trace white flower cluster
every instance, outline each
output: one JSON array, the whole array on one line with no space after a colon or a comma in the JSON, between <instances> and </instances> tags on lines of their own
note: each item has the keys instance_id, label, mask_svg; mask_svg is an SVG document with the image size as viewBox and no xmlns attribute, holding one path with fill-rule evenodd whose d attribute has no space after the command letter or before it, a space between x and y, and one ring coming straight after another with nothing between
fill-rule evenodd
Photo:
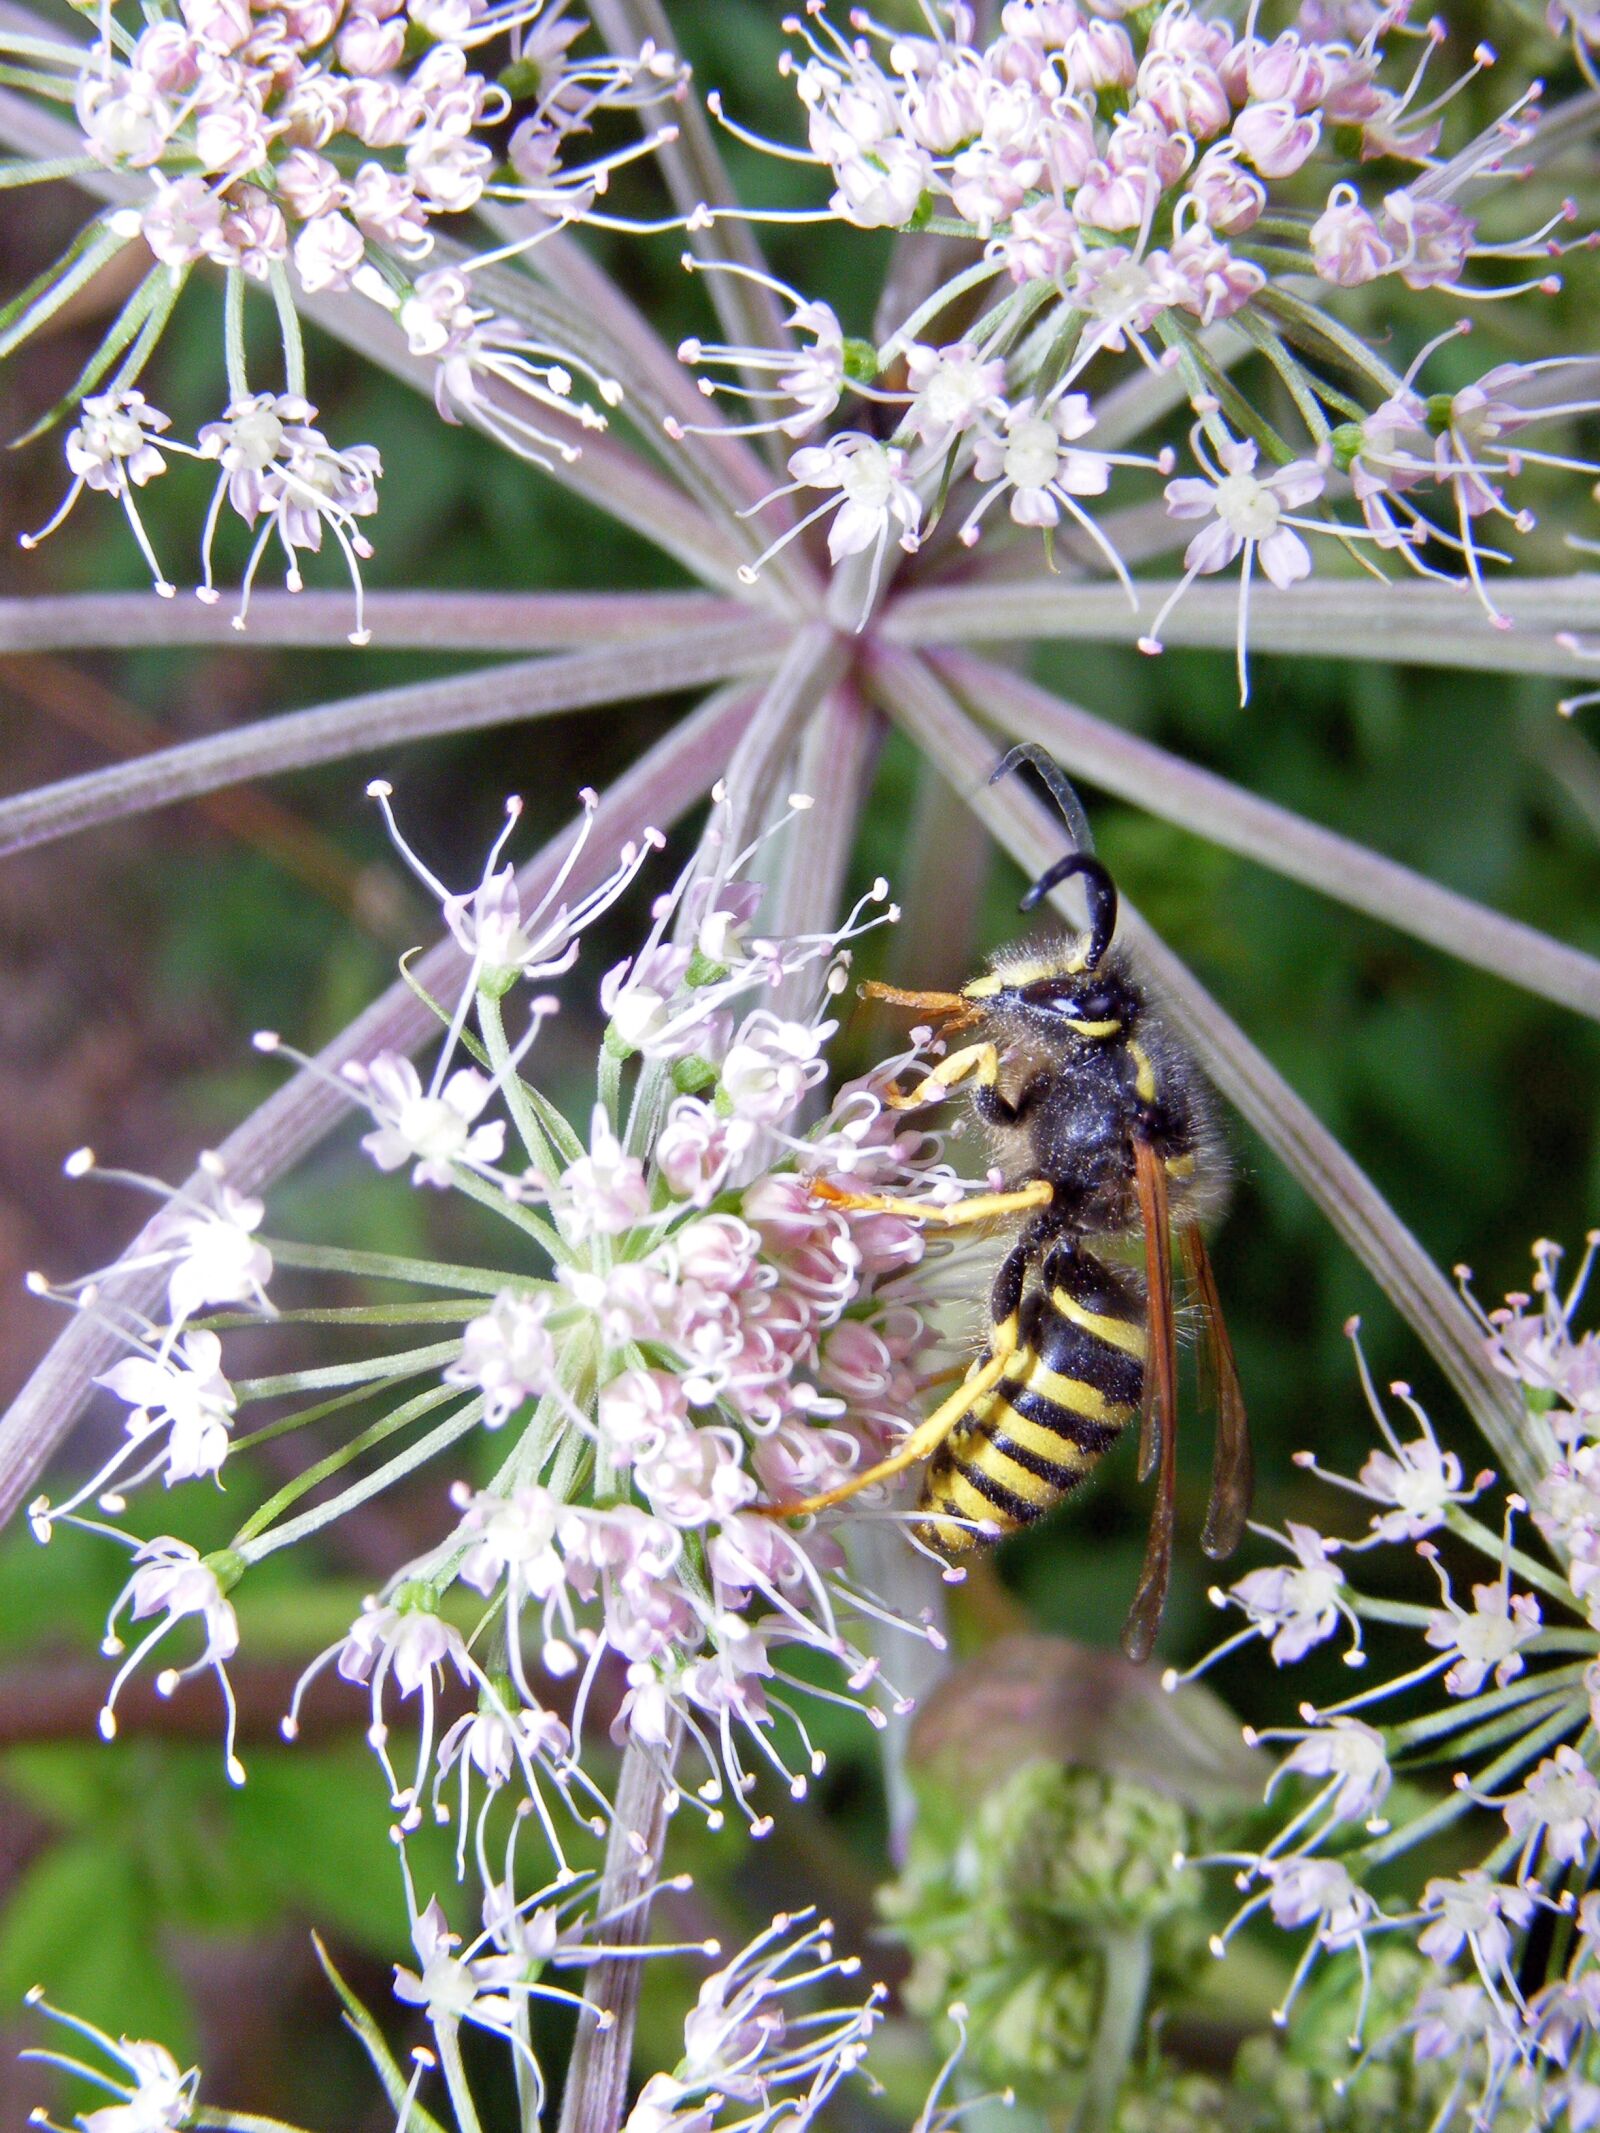
<instances>
[{"instance_id":1,"label":"white flower cluster","mask_svg":"<svg viewBox=\"0 0 1600 2133\"><path fill-rule=\"evenodd\" d=\"M415 262L431 250L433 221L474 207L492 178L496 154L478 134L509 121L518 99L472 66L470 57L501 38L508 40L511 84L533 100L514 126L507 152L522 193L556 216L587 206L606 183L604 165L564 166L569 142L604 104L649 102L677 87L681 71L671 58L648 46L635 62L573 60L569 49L584 27L542 0L298 0L253 6L250 0L182 0L176 11L150 5L129 23L104 8L97 40L87 48L30 45L29 57L59 66L90 156L108 169L148 174L145 202L112 218L114 234L140 237L161 264L181 271L205 260L264 282L290 263L305 294L364 285L393 308L385 270L392 258Z\"/></svg>"},{"instance_id":2,"label":"white flower cluster","mask_svg":"<svg viewBox=\"0 0 1600 2133\"><path fill-rule=\"evenodd\" d=\"M1245 1614L1248 1624L1202 1664L1247 1641L1266 1640L1278 1665L1296 1662L1346 1622L1356 1633L1346 1660L1360 1665L1362 1617L1411 1630L1423 1654L1396 1677L1332 1705L1302 1705L1303 1726L1246 1736L1290 1745L1267 1792L1298 1776L1311 1786L1275 1837L1257 1852L1224 1855L1246 1897L1214 1945L1220 1955L1244 1921L1263 1909L1284 1929L1311 1929L1280 2007L1283 2019L1314 1961L1346 1950L1367 1977L1374 1936L1408 1935L1432 1973L1395 2025L1351 2040L1362 2064L1403 2050L1442 2073L1437 2128L1502 2124L1592 2126L1600 2112L1600 1903L1592 1889L1600 1852L1600 1782L1594 1766L1600 1690L1600 1336L1575 1331L1575 1317L1600 1239L1597 1232L1564 1292L1557 1247L1537 1245L1535 1288L1482 1319L1493 1363L1520 1387L1543 1477L1530 1503L1508 1494L1497 1532L1468 1508L1494 1479L1482 1473L1469 1483L1403 1384L1392 1389L1420 1431L1403 1442L1361 1365L1370 1405L1384 1440L1353 1481L1323 1472L1309 1453L1299 1463L1375 1506L1365 1536L1341 1543L1292 1524L1292 1566L1255 1570L1212 1598ZM1339 1564L1378 1546L1411 1543L1439 1582L1438 1605L1365 1599ZM1463 1866L1425 1880L1410 1905L1380 1902L1364 1884L1424 1840L1451 1826ZM1462 1604L1443 1556L1474 1553L1490 1567ZM1378 1723L1381 1709L1433 1683L1444 1700ZM1393 1776L1416 1769L1404 1812L1391 1823ZM1441 1766L1451 1781L1429 1793L1422 1774ZM1517 1534L1526 1518L1545 1547L1537 1554Z\"/></svg>"},{"instance_id":3,"label":"white flower cluster","mask_svg":"<svg viewBox=\"0 0 1600 2133\"><path fill-rule=\"evenodd\" d=\"M824 490L832 560L871 552L868 613L890 539L914 553L940 511L958 509L959 537L970 544L1000 497L1016 526L1076 530L1136 597L1114 531L1089 513L1119 465L1172 471L1174 453L1103 452L1091 444L1116 356L1177 376L1195 417L1191 443L1202 472L1167 484L1168 516L1202 522L1184 552L1184 575L1139 643L1156 653L1166 617L1193 580L1240 563L1239 666L1246 689L1247 596L1255 567L1282 589L1311 573L1307 530L1370 543L1425 575L1470 581L1496 623L1504 620L1484 584L1483 519L1525 532L1532 520L1505 493L1527 458L1513 441L1531 422L1585 410L1551 403L1534 363L1502 366L1456 394L1422 396L1413 382L1429 347L1402 376L1320 298L1385 278L1459 299L1556 291L1550 262L1572 203L1533 233L1494 242L1480 234L1479 200L1537 128L1537 86L1446 161L1440 157L1445 105L1496 56L1481 46L1469 75L1425 101L1422 81L1445 33L1437 21L1408 28L1409 7L1310 8L1269 39L1252 5L1242 28L1176 0L1148 9L1008 0L986 42L966 0L925 9L933 34L887 32L857 13L848 38L817 5L788 25L802 48L784 62L805 115L810 155L835 181L829 212L857 228L893 227L975 239L983 249L874 347L847 338L830 307L777 283L802 352L686 341L681 358L707 367L702 390L775 403L762 427L807 437L851 394L904 410L889 441L849 428L792 453L787 490ZM1303 437L1285 428L1240 367L1253 349L1288 387ZM927 329L983 291L977 317L955 342L938 343ZM1538 260L1533 280L1508 287L1504 261ZM1348 483L1364 524L1332 515ZM1369 199L1368 165L1389 168L1389 189ZM1409 74L1393 64L1405 38L1422 45ZM1393 184L1396 161L1418 169L1411 184ZM795 536L791 526L746 576Z\"/></svg>"},{"instance_id":4,"label":"white flower cluster","mask_svg":"<svg viewBox=\"0 0 1600 2133\"><path fill-rule=\"evenodd\" d=\"M856 1589L826 1528L795 1531L767 1508L833 1487L883 1456L918 1412L937 1336L929 1316L950 1251L905 1218L839 1206L813 1193L815 1180L946 1197L958 1189L933 1136L903 1129L874 1083L845 1088L812 1125L851 938L893 916L880 881L836 932L784 939L762 936L723 794L698 860L655 905L648 939L599 986L607 1028L589 1134L583 1140L523 1076L527 1053L557 1003L542 987L572 967L582 933L625 893L662 841L649 831L580 895L567 888L586 856L594 798L551 888L531 905L502 854L521 811L514 801L476 889L453 895L403 846L383 783L373 789L407 858L435 894L469 968L427 1080L408 1058L388 1052L347 1068L339 1084L371 1117L361 1145L381 1169L468 1193L505 1221L522 1264L531 1242L549 1263L544 1276L457 1269L460 1332L426 1347L234 1387L211 1313L267 1314L272 1254L256 1235L263 1213L207 1159L200 1196L171 1195L133 1266L168 1268L169 1319L160 1326L125 1308L107 1276L43 1290L115 1324L134 1350L100 1381L130 1407L124 1443L65 1501L32 1505L37 1535L120 1511L140 1483L220 1474L245 1401L346 1388L335 1405L388 1396L390 1409L356 1446L409 1429L406 1447L352 1484L355 1501L476 1431L502 1433L507 1449L493 1484L454 1490L459 1523L393 1579L304 1678L285 1727L293 1735L306 1682L326 1663L370 1693L371 1733L404 1832L458 1799L458 1860L504 1786L516 1779L560 1863L550 1789L583 1821L607 1810L580 1763L586 1715L596 1699L610 1707L613 1738L655 1757L669 1786L719 1823L729 1797L759 1831L751 1751L798 1797L821 1764L792 1695L841 1696L788 1674L784 1656L806 1648L839 1664L850 1700L881 1724L879 1665L854 1626L878 1604ZM240 1635L229 1593L251 1564L340 1514L341 1501L284 1516L326 1460L209 1558L170 1538L140 1543L107 1643L121 1657L118 1616L148 1625L108 1694L102 1729L111 1736L121 1684L177 1623L195 1621L223 1690ZM422 1714L415 1769L402 1778L388 1748L394 1698ZM670 1771L685 1733L703 1761L686 1796ZM438 1708L446 1676L471 1693L471 1711L446 1723ZM456 1621L452 1592L473 1594L471 1642ZM526 1029L512 1042L505 1014L526 999ZM899 1625L937 1642L929 1621Z\"/></svg>"},{"instance_id":5,"label":"white flower cluster","mask_svg":"<svg viewBox=\"0 0 1600 2133\"><path fill-rule=\"evenodd\" d=\"M860 1958L834 1954L830 1923L808 1911L779 1915L728 1963L705 1978L684 2024L684 2055L671 2071L649 2075L626 2121L626 2133L762 2133L770 2127L805 2133L848 2077L862 2072L887 1988L877 1983L858 2004L816 2007L819 1988L858 1975ZM420 1909L407 1879L417 1969L395 1965L395 1998L428 2020L435 2047L414 2050L412 2078L403 2085L385 2054L403 2129L424 2078L439 2067L462 2133L480 2123L459 2047L464 2025L499 2041L511 2053L535 2126L547 2102L544 2074L529 2042L528 2009L536 2001L565 2002L603 2028L610 2019L556 1979L625 1953L634 1960L669 1955L718 1956L717 1942L620 1948L606 1935L641 1899L596 1910L589 1888L566 1882L518 1900L512 1891L508 1859L506 1882L487 1887L480 1930L465 1946L436 1899ZM184 2070L161 2044L112 2037L33 1992L28 2003L94 2050L93 2060L36 2048L23 2055L67 2071L117 2099L75 2119L81 2133L182 2133L202 2112L199 2068ZM917 2123L917 2133L946 2133L963 2113L942 2100L954 2059L942 2069ZM41 2111L32 2120L54 2133L67 2133Z\"/></svg>"},{"instance_id":6,"label":"white flower cluster","mask_svg":"<svg viewBox=\"0 0 1600 2133\"><path fill-rule=\"evenodd\" d=\"M106 5L89 47L0 29L0 51L23 59L30 88L73 107L89 163L134 180L138 201L100 215L17 308L7 346L43 323L91 269L138 242L155 261L76 390L79 418L65 442L72 487L56 515L25 546L56 530L86 486L120 501L160 594L174 593L142 525L134 494L163 472L172 451L219 462L223 476L206 522L201 598L212 598L211 546L222 496L259 534L237 623L243 628L253 572L271 532L284 542L290 590L299 590L297 551L317 552L331 530L361 591L357 560L371 552L354 522L376 510L377 451L334 451L312 424L295 302L326 292L356 290L388 315L412 354L435 362L438 411L448 420L477 417L514 449L542 463L578 450L545 427L549 413L601 428L605 415L572 393L577 369L610 405L621 396L615 382L475 300L465 271L419 268L434 249L437 222L471 211L487 193L537 209L541 234L591 215L615 167L671 138L670 127L633 146L569 163L570 150L601 109L644 107L682 94L683 68L649 43L632 59L578 57L570 50L586 26L543 0L185 0L176 10L144 0L128 21ZM136 386L190 272L203 264L228 275L228 406L191 447L171 440L169 420ZM275 301L287 375L283 395L252 391L245 378L242 309L245 283L266 284ZM471 63L493 44L507 59L494 80ZM489 139L516 117L503 151ZM353 641L366 642L359 611Z\"/></svg>"}]
</instances>

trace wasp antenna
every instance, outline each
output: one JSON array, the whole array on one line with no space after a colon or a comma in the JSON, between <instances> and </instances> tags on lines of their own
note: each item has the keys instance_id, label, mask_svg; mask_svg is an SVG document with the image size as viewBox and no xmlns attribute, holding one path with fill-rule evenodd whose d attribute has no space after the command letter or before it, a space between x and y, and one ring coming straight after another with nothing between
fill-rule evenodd
<instances>
[{"instance_id":1,"label":"wasp antenna","mask_svg":"<svg viewBox=\"0 0 1600 2133\"><path fill-rule=\"evenodd\" d=\"M1061 883L1075 876L1083 878L1088 905L1090 946L1087 968L1096 969L1108 950L1116 928L1118 913L1118 894L1110 874L1101 862L1086 853L1074 852L1055 863L1023 894L1019 908L1025 912L1031 911Z\"/></svg>"},{"instance_id":2,"label":"wasp antenna","mask_svg":"<svg viewBox=\"0 0 1600 2133\"><path fill-rule=\"evenodd\" d=\"M1032 766L1050 793L1063 819L1075 850L1086 855L1094 852L1094 841L1087 814L1076 792L1052 756L1038 743L1022 743L1011 748L1001 759L989 780L992 785L1025 763Z\"/></svg>"}]
</instances>

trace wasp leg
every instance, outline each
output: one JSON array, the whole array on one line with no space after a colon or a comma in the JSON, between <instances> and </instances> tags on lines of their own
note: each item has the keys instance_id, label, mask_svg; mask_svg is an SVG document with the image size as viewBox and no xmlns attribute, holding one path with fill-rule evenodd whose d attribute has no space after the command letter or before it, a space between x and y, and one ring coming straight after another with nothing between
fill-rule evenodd
<instances>
[{"instance_id":1,"label":"wasp leg","mask_svg":"<svg viewBox=\"0 0 1600 2133\"><path fill-rule=\"evenodd\" d=\"M860 986L861 995L896 1006L922 1010L939 1016L971 1012L971 1003L957 993L905 990L875 981L867 981Z\"/></svg>"},{"instance_id":2,"label":"wasp leg","mask_svg":"<svg viewBox=\"0 0 1600 2133\"><path fill-rule=\"evenodd\" d=\"M944 1059L909 1091L887 1091L885 1101L889 1107L898 1110L910 1109L933 1102L973 1074L977 1074L980 1091L993 1089L998 1076L999 1054L991 1042L979 1042L956 1051Z\"/></svg>"},{"instance_id":3,"label":"wasp leg","mask_svg":"<svg viewBox=\"0 0 1600 2133\"><path fill-rule=\"evenodd\" d=\"M752 1505L751 1509L768 1518L785 1519L819 1511L845 1501L865 1487L893 1477L934 1453L971 1409L999 1380L1016 1345L1018 1330L1017 1313L991 1329L991 1354L987 1360L975 1365L959 1388L907 1436L892 1454L832 1489L795 1501Z\"/></svg>"},{"instance_id":4,"label":"wasp leg","mask_svg":"<svg viewBox=\"0 0 1600 2133\"><path fill-rule=\"evenodd\" d=\"M811 1195L829 1204L863 1212L889 1213L915 1220L950 1227L972 1224L1049 1205L1055 1193L1048 1179L1036 1179L1013 1191L976 1195L948 1205L884 1195L851 1193L820 1177L809 1182Z\"/></svg>"}]
</instances>

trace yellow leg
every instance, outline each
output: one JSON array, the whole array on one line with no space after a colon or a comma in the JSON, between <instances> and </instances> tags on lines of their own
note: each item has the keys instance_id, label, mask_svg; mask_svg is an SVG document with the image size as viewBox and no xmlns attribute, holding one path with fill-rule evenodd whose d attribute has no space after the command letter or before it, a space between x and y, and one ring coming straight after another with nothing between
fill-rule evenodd
<instances>
[{"instance_id":1,"label":"yellow leg","mask_svg":"<svg viewBox=\"0 0 1600 2133\"><path fill-rule=\"evenodd\" d=\"M860 988L863 996L908 1009L920 1009L936 1015L971 1014L971 1003L958 993L906 990L869 979Z\"/></svg>"},{"instance_id":2,"label":"yellow leg","mask_svg":"<svg viewBox=\"0 0 1600 2133\"><path fill-rule=\"evenodd\" d=\"M935 1452L977 1402L999 1381L1018 1338L1018 1316L1014 1312L1007 1320L990 1328L991 1357L971 1372L960 1387L902 1441L893 1454L832 1489L792 1502L760 1504L751 1507L765 1517L785 1519L816 1512L845 1500L867 1487L895 1476Z\"/></svg>"},{"instance_id":3,"label":"yellow leg","mask_svg":"<svg viewBox=\"0 0 1600 2133\"><path fill-rule=\"evenodd\" d=\"M991 1042L983 1041L963 1048L949 1055L919 1083L909 1091L888 1091L884 1100L891 1109L904 1110L931 1103L975 1072L982 1087L993 1087L997 1081L999 1066L999 1052Z\"/></svg>"},{"instance_id":4,"label":"yellow leg","mask_svg":"<svg viewBox=\"0 0 1600 2133\"><path fill-rule=\"evenodd\" d=\"M850 1193L819 1177L810 1181L809 1192L827 1203L863 1212L889 1213L916 1220L951 1227L975 1223L1048 1205L1054 1196L1049 1180L1039 1178L1013 1191L976 1195L948 1205L883 1195Z\"/></svg>"}]
</instances>

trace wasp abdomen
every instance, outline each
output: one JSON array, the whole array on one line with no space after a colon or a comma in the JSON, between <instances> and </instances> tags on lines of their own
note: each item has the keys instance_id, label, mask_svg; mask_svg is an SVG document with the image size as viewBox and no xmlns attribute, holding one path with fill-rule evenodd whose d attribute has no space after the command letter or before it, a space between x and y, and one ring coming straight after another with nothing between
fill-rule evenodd
<instances>
[{"instance_id":1,"label":"wasp abdomen","mask_svg":"<svg viewBox=\"0 0 1600 2133\"><path fill-rule=\"evenodd\" d=\"M933 1457L925 1478L920 1508L934 1514L918 1526L919 1536L944 1554L956 1553L979 1543L978 1523L1011 1531L1042 1516L1074 1489L1140 1410L1146 1345L1144 1294L1133 1278L1104 1264L1080 1246L1068 1243L1052 1250L1022 1307L1017 1346L1006 1359L1002 1377Z\"/></svg>"}]
</instances>

